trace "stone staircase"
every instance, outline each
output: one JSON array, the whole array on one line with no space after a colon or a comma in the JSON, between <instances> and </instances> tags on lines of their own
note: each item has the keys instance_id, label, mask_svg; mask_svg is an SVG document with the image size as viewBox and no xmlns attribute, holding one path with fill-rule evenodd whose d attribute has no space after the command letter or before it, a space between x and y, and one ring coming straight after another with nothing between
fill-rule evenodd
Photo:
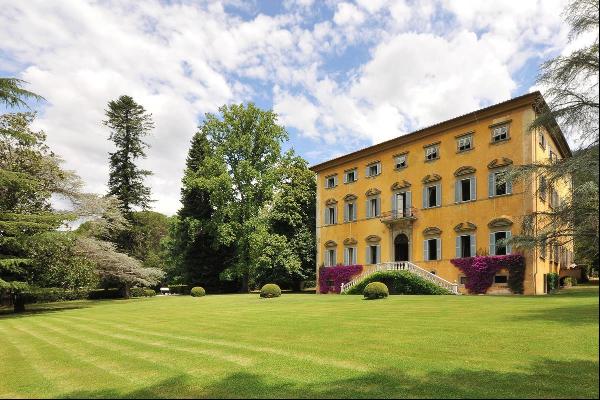
<instances>
[{"instance_id":1,"label":"stone staircase","mask_svg":"<svg viewBox=\"0 0 600 400\"><path fill-rule=\"evenodd\" d=\"M386 262L377 264L372 268L367 269L355 277L349 282L341 285L340 293L344 293L369 276L377 272L386 271L408 271L434 284L447 290L456 295L460 294L458 290L458 284L450 282L408 261L402 261L400 262Z\"/></svg>"}]
</instances>

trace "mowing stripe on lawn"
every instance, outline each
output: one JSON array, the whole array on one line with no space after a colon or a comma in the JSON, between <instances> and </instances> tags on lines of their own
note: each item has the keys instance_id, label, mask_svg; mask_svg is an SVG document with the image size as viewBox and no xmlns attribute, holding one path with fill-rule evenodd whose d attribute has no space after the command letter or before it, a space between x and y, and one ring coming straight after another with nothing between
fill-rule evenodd
<instances>
[{"instance_id":1,"label":"mowing stripe on lawn","mask_svg":"<svg viewBox=\"0 0 600 400\"><path fill-rule=\"evenodd\" d=\"M338 368L351 370L361 372L369 371L366 367L352 362L328 359L324 359L316 356L305 354L297 354L274 348L232 342L219 339L209 339L196 336L192 337L175 335L162 333L147 332L140 329L131 328L131 326L137 326L130 323L126 327L122 325L118 325L104 321L92 320L80 317L68 316L67 318L103 324L112 328L139 334L158 337L168 339L172 339L191 342L214 345L261 353L268 353L280 356L297 359L327 366L334 366Z\"/></svg>"},{"instance_id":2,"label":"mowing stripe on lawn","mask_svg":"<svg viewBox=\"0 0 600 400\"><path fill-rule=\"evenodd\" d=\"M166 370L179 374L182 370L170 366L164 363L164 357L152 357L146 352L137 351L136 348L130 345L119 345L114 342L105 340L93 340L87 339L67 333L63 330L52 325L47 324L37 323L36 325L69 340L65 343L72 347L74 341L80 343L79 346L91 351L90 347L94 347L102 352L103 356L92 356L100 362L102 362L106 365L102 360L106 359L110 360L114 355L115 352L119 352L123 356L118 358L119 362L109 363L111 367L125 371L119 373L134 374L138 377L130 380L134 382L139 380L143 374L145 380L152 380L162 377L162 373ZM187 371L190 375L205 374L201 368L196 368ZM98 337L103 334L97 332ZM90 356L84 355L85 359Z\"/></svg>"},{"instance_id":3,"label":"mowing stripe on lawn","mask_svg":"<svg viewBox=\"0 0 600 400\"><path fill-rule=\"evenodd\" d=\"M169 342L165 341L152 342L141 340L137 337L134 339L125 335L103 332L102 335L131 342L145 346L157 347L165 350L202 355L223 360L242 366L248 366L254 361L246 357L229 354L214 350L202 349L191 349L184 347L180 347L172 346ZM93 329L79 324L73 324L79 329L91 332L97 332ZM126 330L123 326L111 326L113 329L122 331ZM76 319L82 319L77 317L65 317L63 318ZM150 335L149 333L143 332L139 333ZM91 321L97 323L100 321Z\"/></svg>"}]
</instances>

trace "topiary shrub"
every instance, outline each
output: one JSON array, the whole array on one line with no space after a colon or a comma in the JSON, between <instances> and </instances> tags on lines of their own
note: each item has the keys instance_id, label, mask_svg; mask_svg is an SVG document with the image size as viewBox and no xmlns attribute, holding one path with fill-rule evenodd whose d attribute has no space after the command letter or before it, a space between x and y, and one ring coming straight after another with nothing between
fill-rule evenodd
<instances>
[{"instance_id":1,"label":"topiary shrub","mask_svg":"<svg viewBox=\"0 0 600 400\"><path fill-rule=\"evenodd\" d=\"M194 297L202 297L206 295L204 288L200 287L193 287L190 292L191 296Z\"/></svg>"},{"instance_id":2,"label":"topiary shrub","mask_svg":"<svg viewBox=\"0 0 600 400\"><path fill-rule=\"evenodd\" d=\"M363 294L365 298L371 300L380 299L388 297L389 293L388 287L384 283L380 282L371 282L364 288Z\"/></svg>"},{"instance_id":3,"label":"topiary shrub","mask_svg":"<svg viewBox=\"0 0 600 400\"><path fill-rule=\"evenodd\" d=\"M407 271L385 271L371 274L367 278L353 286L347 293L357 295L362 294L366 286L372 282L383 282L389 289L389 294L424 295L447 295L452 294L447 290L440 287Z\"/></svg>"},{"instance_id":4,"label":"topiary shrub","mask_svg":"<svg viewBox=\"0 0 600 400\"><path fill-rule=\"evenodd\" d=\"M260 297L263 298L269 298L280 297L281 295L281 290L279 286L275 284L266 284L261 288L260 293Z\"/></svg>"}]
</instances>

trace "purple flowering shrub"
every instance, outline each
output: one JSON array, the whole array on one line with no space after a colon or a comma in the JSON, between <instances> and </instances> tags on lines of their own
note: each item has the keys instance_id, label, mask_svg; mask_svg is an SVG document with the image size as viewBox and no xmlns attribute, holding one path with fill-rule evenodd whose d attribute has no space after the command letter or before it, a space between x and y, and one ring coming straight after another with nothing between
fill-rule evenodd
<instances>
[{"instance_id":1,"label":"purple flowering shrub","mask_svg":"<svg viewBox=\"0 0 600 400\"><path fill-rule=\"evenodd\" d=\"M347 283L351 281L354 276L362 272L364 266L360 265L351 265L347 266L341 265L326 267L321 267L319 270L319 292L325 294L331 292L340 293L342 283Z\"/></svg>"},{"instance_id":2,"label":"purple flowering shrub","mask_svg":"<svg viewBox=\"0 0 600 400\"><path fill-rule=\"evenodd\" d=\"M508 285L513 293L523 293L523 285L525 266L525 260L523 256L518 254L509 254L511 255L489 256L480 256L451 259L452 264L459 268L465 275L467 279L465 286L469 293L476 294L484 294L493 283L495 274L505 267L509 272Z\"/></svg>"}]
</instances>

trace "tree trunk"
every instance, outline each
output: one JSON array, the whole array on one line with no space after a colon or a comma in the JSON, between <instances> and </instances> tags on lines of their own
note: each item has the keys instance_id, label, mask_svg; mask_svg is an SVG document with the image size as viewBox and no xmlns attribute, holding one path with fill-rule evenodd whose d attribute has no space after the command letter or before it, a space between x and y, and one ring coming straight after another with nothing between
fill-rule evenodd
<instances>
[{"instance_id":1,"label":"tree trunk","mask_svg":"<svg viewBox=\"0 0 600 400\"><path fill-rule=\"evenodd\" d=\"M240 292L243 293L248 293L249 291L249 274L250 273L246 272L243 274L242 281L242 286Z\"/></svg>"},{"instance_id":2,"label":"tree trunk","mask_svg":"<svg viewBox=\"0 0 600 400\"><path fill-rule=\"evenodd\" d=\"M25 297L19 294L15 294L14 297L14 312L16 313L20 313L25 311Z\"/></svg>"},{"instance_id":3,"label":"tree trunk","mask_svg":"<svg viewBox=\"0 0 600 400\"><path fill-rule=\"evenodd\" d=\"M123 298L128 299L130 298L130 290L129 285L125 284L122 289L122 294Z\"/></svg>"},{"instance_id":4,"label":"tree trunk","mask_svg":"<svg viewBox=\"0 0 600 400\"><path fill-rule=\"evenodd\" d=\"M302 282L303 281L294 279L291 283L292 287L292 290L295 292L300 292L301 290Z\"/></svg>"}]
</instances>

